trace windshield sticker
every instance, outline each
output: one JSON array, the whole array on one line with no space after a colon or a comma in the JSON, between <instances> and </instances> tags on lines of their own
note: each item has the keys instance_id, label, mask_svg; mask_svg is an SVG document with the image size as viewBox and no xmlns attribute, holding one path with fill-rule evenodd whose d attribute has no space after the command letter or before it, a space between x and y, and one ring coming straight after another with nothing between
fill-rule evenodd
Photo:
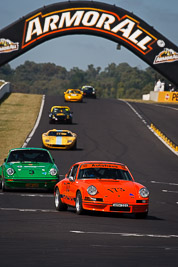
<instances>
[{"instance_id":1,"label":"windshield sticker","mask_svg":"<svg viewBox=\"0 0 178 267\"><path fill-rule=\"evenodd\" d=\"M91 163L87 164L83 164L81 167L81 169L90 168L108 168L121 169L125 169L124 166L115 164L109 164L105 163L107 164L99 163Z\"/></svg>"}]
</instances>

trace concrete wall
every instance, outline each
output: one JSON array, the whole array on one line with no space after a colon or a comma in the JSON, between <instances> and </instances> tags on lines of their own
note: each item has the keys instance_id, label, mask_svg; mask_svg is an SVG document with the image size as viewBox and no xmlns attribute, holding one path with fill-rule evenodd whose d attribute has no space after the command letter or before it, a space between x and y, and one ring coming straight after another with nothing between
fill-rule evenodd
<instances>
[{"instance_id":1,"label":"concrete wall","mask_svg":"<svg viewBox=\"0 0 178 267\"><path fill-rule=\"evenodd\" d=\"M6 93L10 93L11 91L10 87L10 83L8 82L3 82L5 83L1 85L0 88L0 99L2 99L2 98Z\"/></svg>"},{"instance_id":2,"label":"concrete wall","mask_svg":"<svg viewBox=\"0 0 178 267\"><path fill-rule=\"evenodd\" d=\"M151 91L150 94L150 100L155 101L156 101L157 103L158 99L159 92Z\"/></svg>"}]
</instances>

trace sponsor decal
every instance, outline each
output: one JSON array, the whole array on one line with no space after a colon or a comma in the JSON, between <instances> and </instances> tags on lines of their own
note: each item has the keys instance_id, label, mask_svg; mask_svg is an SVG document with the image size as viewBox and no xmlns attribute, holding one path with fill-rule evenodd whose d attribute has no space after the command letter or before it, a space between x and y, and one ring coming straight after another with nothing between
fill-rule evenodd
<instances>
[{"instance_id":1,"label":"sponsor decal","mask_svg":"<svg viewBox=\"0 0 178 267\"><path fill-rule=\"evenodd\" d=\"M163 101L168 102L178 102L178 92L170 92L162 91L164 92L160 92L159 91L158 102L165 102Z\"/></svg>"},{"instance_id":2,"label":"sponsor decal","mask_svg":"<svg viewBox=\"0 0 178 267\"><path fill-rule=\"evenodd\" d=\"M87 163L89 164L85 164L81 165L81 169L90 168L110 168L119 169L123 169L125 170L124 166L119 165L115 164L111 164L107 163L109 164L105 163L107 164L99 163Z\"/></svg>"},{"instance_id":3,"label":"sponsor decal","mask_svg":"<svg viewBox=\"0 0 178 267\"><path fill-rule=\"evenodd\" d=\"M15 43L11 41L8 39L1 38L0 41L0 53L7 53L12 52L19 49L19 43L17 42Z\"/></svg>"},{"instance_id":4,"label":"sponsor decal","mask_svg":"<svg viewBox=\"0 0 178 267\"><path fill-rule=\"evenodd\" d=\"M106 189L109 191L113 193L120 192L124 192L126 190L122 188L109 188L111 189ZM119 195L119 197L120 197L120 196Z\"/></svg>"},{"instance_id":5,"label":"sponsor decal","mask_svg":"<svg viewBox=\"0 0 178 267\"><path fill-rule=\"evenodd\" d=\"M118 44L121 39L136 49L140 52L145 55L153 49L152 46L158 39L140 26L140 22L129 16L125 14L123 17L119 17L118 14L108 11L99 9L91 8L70 8L72 9L57 10L47 14L38 13L32 17L29 18L25 21L23 38L22 43L22 49L35 42L42 38L46 37L53 34L59 33L63 33L67 31L84 30L99 32L118 38Z\"/></svg>"},{"instance_id":6,"label":"sponsor decal","mask_svg":"<svg viewBox=\"0 0 178 267\"><path fill-rule=\"evenodd\" d=\"M165 42L163 40L159 40L158 39L157 44L159 47L164 47L165 46Z\"/></svg>"},{"instance_id":7,"label":"sponsor decal","mask_svg":"<svg viewBox=\"0 0 178 267\"><path fill-rule=\"evenodd\" d=\"M178 93L173 93L172 96L172 101L176 101L177 103L178 99Z\"/></svg>"},{"instance_id":8,"label":"sponsor decal","mask_svg":"<svg viewBox=\"0 0 178 267\"><path fill-rule=\"evenodd\" d=\"M165 96L165 100L168 101L169 99L170 94L169 96L168 92Z\"/></svg>"},{"instance_id":9,"label":"sponsor decal","mask_svg":"<svg viewBox=\"0 0 178 267\"><path fill-rule=\"evenodd\" d=\"M178 53L176 52L172 49L164 48L164 50L162 51L155 57L154 64L166 63L175 62L173 61L178 61Z\"/></svg>"}]
</instances>

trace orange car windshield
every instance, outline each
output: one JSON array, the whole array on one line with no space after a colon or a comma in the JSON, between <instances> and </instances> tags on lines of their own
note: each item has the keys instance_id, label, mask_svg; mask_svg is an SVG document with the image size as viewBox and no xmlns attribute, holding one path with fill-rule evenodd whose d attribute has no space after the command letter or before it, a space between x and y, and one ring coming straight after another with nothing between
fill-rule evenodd
<instances>
[{"instance_id":1,"label":"orange car windshield","mask_svg":"<svg viewBox=\"0 0 178 267\"><path fill-rule=\"evenodd\" d=\"M131 181L133 180L129 172L126 170L121 169L117 168L95 168L91 167L93 168L86 168L80 169L78 177L78 179L106 179L123 180L127 180Z\"/></svg>"}]
</instances>

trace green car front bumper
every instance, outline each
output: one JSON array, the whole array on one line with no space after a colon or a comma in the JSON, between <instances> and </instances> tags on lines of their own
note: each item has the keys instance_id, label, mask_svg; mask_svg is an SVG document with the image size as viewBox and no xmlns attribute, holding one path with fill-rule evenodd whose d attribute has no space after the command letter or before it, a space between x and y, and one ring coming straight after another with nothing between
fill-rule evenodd
<instances>
[{"instance_id":1,"label":"green car front bumper","mask_svg":"<svg viewBox=\"0 0 178 267\"><path fill-rule=\"evenodd\" d=\"M2 182L4 183L3 187L4 191L7 189L40 189L53 190L55 185L59 180L58 178L46 179L41 178L37 179L11 179L7 178L9 179L4 179Z\"/></svg>"}]
</instances>

